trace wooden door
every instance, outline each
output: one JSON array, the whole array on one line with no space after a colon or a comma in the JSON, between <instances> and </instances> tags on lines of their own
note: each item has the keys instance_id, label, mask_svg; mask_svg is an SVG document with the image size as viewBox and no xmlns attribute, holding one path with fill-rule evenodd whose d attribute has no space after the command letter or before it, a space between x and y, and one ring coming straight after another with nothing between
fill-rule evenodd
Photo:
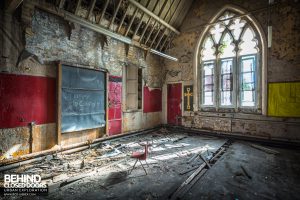
<instances>
[{"instance_id":1,"label":"wooden door","mask_svg":"<svg viewBox=\"0 0 300 200\"><path fill-rule=\"evenodd\" d=\"M108 86L109 84L108 99L108 133L110 136L113 135L120 134L122 130L122 108L121 104L122 98L122 77L114 76L109 76L109 81Z\"/></svg>"},{"instance_id":2,"label":"wooden door","mask_svg":"<svg viewBox=\"0 0 300 200\"><path fill-rule=\"evenodd\" d=\"M180 83L176 83L174 84L168 84L167 93L167 118L168 124L179 125L181 125L181 115L182 111L181 110L182 92L182 84Z\"/></svg>"}]
</instances>

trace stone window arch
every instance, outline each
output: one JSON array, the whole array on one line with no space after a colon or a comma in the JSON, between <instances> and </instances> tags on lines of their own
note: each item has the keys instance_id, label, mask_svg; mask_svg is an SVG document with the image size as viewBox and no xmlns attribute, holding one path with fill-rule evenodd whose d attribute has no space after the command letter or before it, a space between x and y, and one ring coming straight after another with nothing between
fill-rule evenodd
<instances>
[{"instance_id":1,"label":"stone window arch","mask_svg":"<svg viewBox=\"0 0 300 200\"><path fill-rule=\"evenodd\" d=\"M266 54L265 39L262 33L261 27L257 24L256 20L244 14L244 12L234 7L226 6L214 17L202 33L198 42L194 62L196 74L194 78L198 88L197 90L199 95L195 99L198 104L198 108L203 111L221 111L240 112L263 113L266 106L264 102L266 98L266 75L265 71L266 59Z\"/></svg>"}]
</instances>

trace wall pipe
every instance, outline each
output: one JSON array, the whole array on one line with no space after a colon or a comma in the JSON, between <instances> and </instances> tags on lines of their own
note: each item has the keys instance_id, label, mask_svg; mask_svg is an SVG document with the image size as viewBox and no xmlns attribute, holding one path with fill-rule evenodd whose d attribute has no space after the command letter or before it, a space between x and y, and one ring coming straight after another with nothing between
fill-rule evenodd
<instances>
[{"instance_id":1,"label":"wall pipe","mask_svg":"<svg viewBox=\"0 0 300 200\"><path fill-rule=\"evenodd\" d=\"M146 48L139 45L135 42L134 42L129 38L121 35L117 33L115 33L111 31L94 24L90 22L88 22L84 19L68 12L65 12L64 17L64 19L71 22L76 23L84 27L88 28L92 30L100 33L118 40L127 44L133 45L139 48L141 48L145 50L150 50L150 52L158 55L171 60L175 61L179 60L178 59L174 57L158 51L153 49Z\"/></svg>"},{"instance_id":2,"label":"wall pipe","mask_svg":"<svg viewBox=\"0 0 300 200\"><path fill-rule=\"evenodd\" d=\"M84 27L88 28L96 32L98 32L107 36L109 36L115 39L125 43L128 44L132 44L132 40L130 38L126 37L123 36L106 29L94 24L90 22L88 22L84 19L68 12L64 12L65 14L65 15L64 19L71 22L79 24Z\"/></svg>"}]
</instances>

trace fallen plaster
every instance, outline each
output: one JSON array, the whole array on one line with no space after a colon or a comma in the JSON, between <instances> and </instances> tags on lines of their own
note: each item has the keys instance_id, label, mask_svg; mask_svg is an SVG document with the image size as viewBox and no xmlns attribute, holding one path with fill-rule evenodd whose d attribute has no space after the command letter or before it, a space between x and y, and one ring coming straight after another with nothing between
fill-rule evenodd
<instances>
[{"instance_id":1,"label":"fallen plaster","mask_svg":"<svg viewBox=\"0 0 300 200\"><path fill-rule=\"evenodd\" d=\"M88 199L169 199L180 186L188 180L193 183L193 187L187 186L188 190L179 197L183 199L199 199L199 195L206 199L259 199L263 198L296 199L300 186L300 164L299 159L300 151L281 148L268 147L241 141L232 141L221 154L215 152L221 152L222 147L228 140L215 137L192 134L162 128L158 131L150 133L123 138L119 138L111 141L104 141L97 146L77 153L48 155L43 161L26 165L4 173L15 173L40 174L44 183L48 184L49 190L49 195L38 199ZM129 174L135 161L131 156L132 152L142 151L145 143L151 144L147 161L148 165L143 161L147 176L140 164ZM190 179L198 169L201 176L196 179ZM201 174L200 166L205 166L208 161L211 167L203 167L205 174ZM217 157L217 162L211 163L212 157Z\"/></svg>"}]
</instances>

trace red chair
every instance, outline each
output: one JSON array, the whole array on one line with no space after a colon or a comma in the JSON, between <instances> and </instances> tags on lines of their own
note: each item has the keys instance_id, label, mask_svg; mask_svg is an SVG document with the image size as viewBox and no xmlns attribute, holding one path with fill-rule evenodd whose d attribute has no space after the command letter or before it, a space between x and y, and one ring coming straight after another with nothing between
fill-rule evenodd
<instances>
[{"instance_id":1,"label":"red chair","mask_svg":"<svg viewBox=\"0 0 300 200\"><path fill-rule=\"evenodd\" d=\"M133 152L131 156L131 158L136 158L136 161L134 165L129 174L131 174L131 173L135 167L138 161L139 161L144 170L147 176L147 173L141 161L142 160L144 160L148 167L149 167L149 166L146 160L147 159L148 151L148 147L149 145L147 141L147 144L139 144L143 146L144 146L144 152Z\"/></svg>"}]
</instances>

